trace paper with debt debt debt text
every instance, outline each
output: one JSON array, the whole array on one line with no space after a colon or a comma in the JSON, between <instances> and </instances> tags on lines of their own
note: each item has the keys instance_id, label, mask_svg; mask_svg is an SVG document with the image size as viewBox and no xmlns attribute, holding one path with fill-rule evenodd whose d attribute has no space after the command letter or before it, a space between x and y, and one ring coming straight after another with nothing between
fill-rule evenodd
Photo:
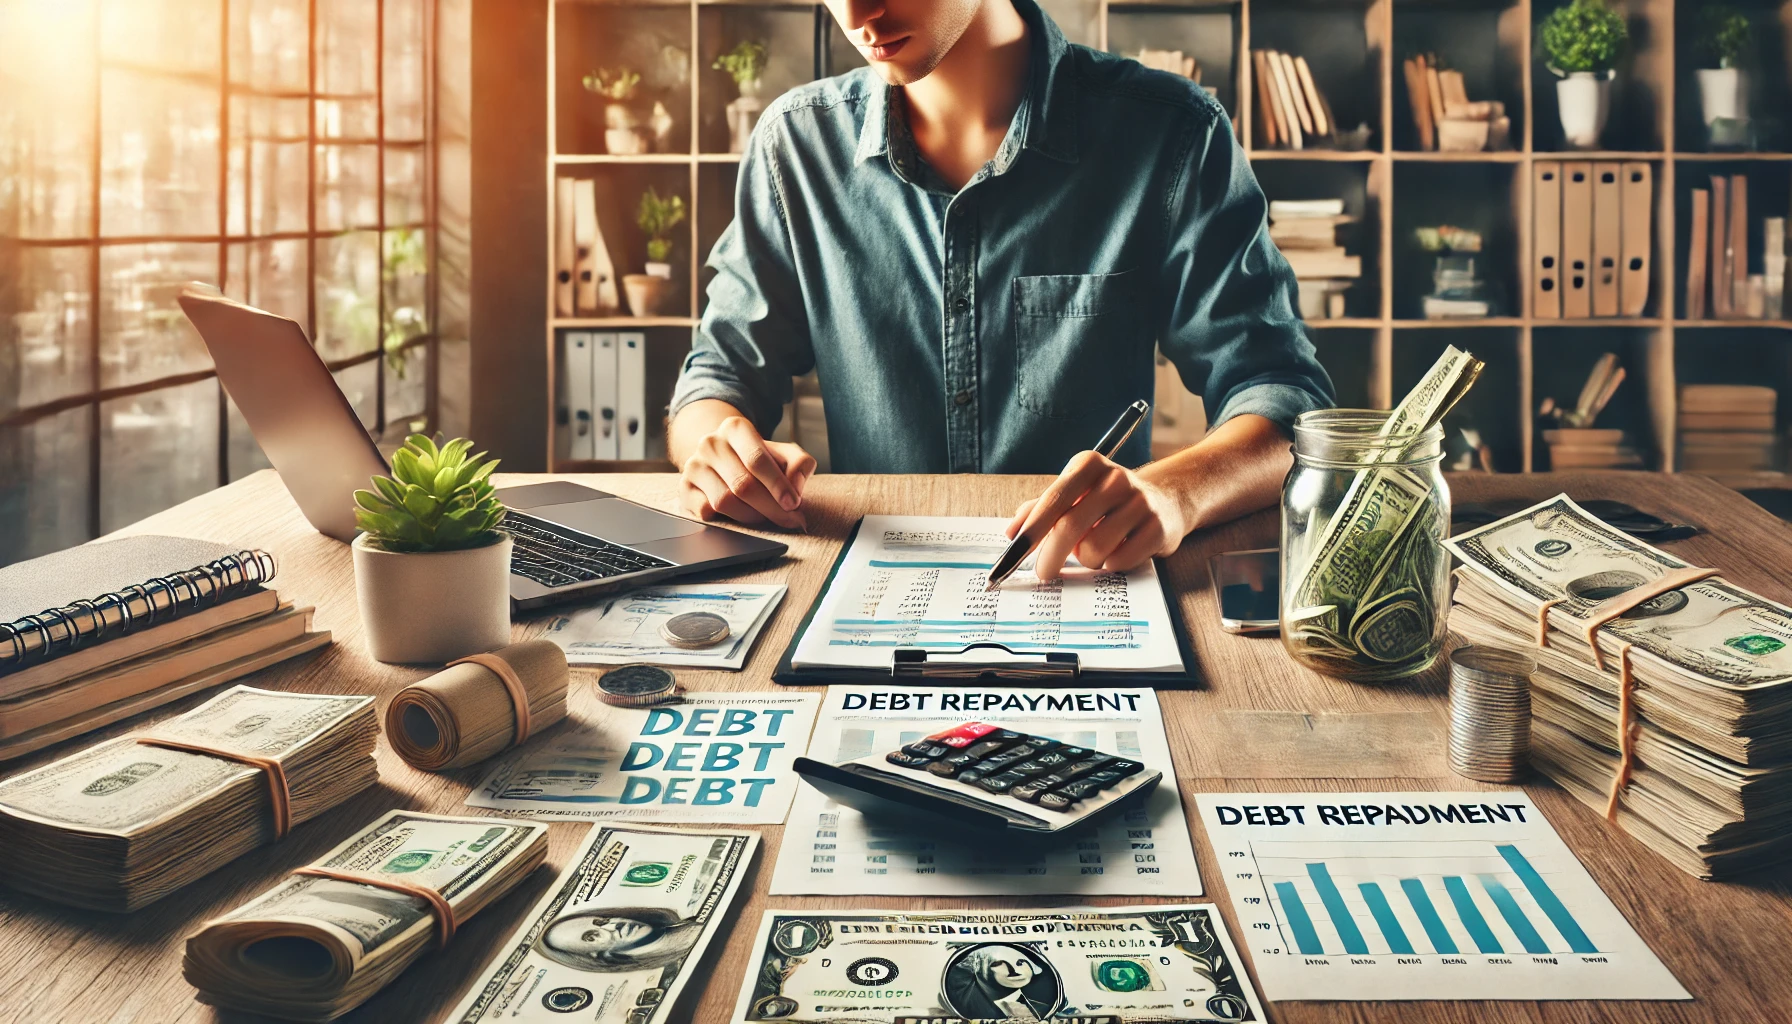
<instances>
[{"instance_id":1,"label":"paper with debt debt debt text","mask_svg":"<svg viewBox=\"0 0 1792 1024\"><path fill-rule=\"evenodd\" d=\"M807 756L830 765L889 751L966 721L978 721L1134 759L1165 776L1144 801L1106 821L1051 839L973 832L946 823L931 832L908 823L880 823L804 784L791 808L770 890L772 894L973 895L1019 894L1200 896L1202 887L1155 693L1149 688L1051 688L830 686Z\"/></svg>"},{"instance_id":2,"label":"paper with debt debt debt text","mask_svg":"<svg viewBox=\"0 0 1792 1024\"><path fill-rule=\"evenodd\" d=\"M1183 667L1167 604L1152 561L1126 574L1091 570L1071 562L1060 578L1046 582L1035 575L1032 556L994 592L986 589L988 573L1008 543L1004 519L993 517L865 516L791 661L795 669L888 668L898 647L955 654L971 644L994 641L1017 653L1067 652L1076 654L1084 671L1182 672Z\"/></svg>"}]
</instances>

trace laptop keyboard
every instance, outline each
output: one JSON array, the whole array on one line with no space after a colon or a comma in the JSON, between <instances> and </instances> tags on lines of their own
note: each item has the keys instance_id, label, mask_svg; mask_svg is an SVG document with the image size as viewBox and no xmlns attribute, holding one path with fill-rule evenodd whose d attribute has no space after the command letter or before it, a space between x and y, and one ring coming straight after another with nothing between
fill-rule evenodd
<instances>
[{"instance_id":1,"label":"laptop keyboard","mask_svg":"<svg viewBox=\"0 0 1792 1024\"><path fill-rule=\"evenodd\" d=\"M539 528L513 512L505 518L504 527L514 538L511 570L547 587L559 587L658 568L671 567L672 562L594 538L573 539Z\"/></svg>"}]
</instances>

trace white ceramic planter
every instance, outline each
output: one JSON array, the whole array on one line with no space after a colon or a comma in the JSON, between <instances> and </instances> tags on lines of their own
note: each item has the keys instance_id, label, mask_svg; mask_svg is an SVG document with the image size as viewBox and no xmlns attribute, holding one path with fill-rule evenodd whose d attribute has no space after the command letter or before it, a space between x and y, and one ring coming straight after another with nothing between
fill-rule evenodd
<instances>
[{"instance_id":1,"label":"white ceramic planter","mask_svg":"<svg viewBox=\"0 0 1792 1024\"><path fill-rule=\"evenodd\" d=\"M453 551L397 553L373 547L364 533L352 543L359 608L370 652L378 662L437 664L507 645L510 638L509 578L513 539L506 533L497 544Z\"/></svg>"},{"instance_id":2,"label":"white ceramic planter","mask_svg":"<svg viewBox=\"0 0 1792 1024\"><path fill-rule=\"evenodd\" d=\"M1747 79L1739 68L1719 68L1715 69L1697 69L1696 74L1700 92L1702 120L1708 127L1719 118L1746 120L1748 115Z\"/></svg>"},{"instance_id":3,"label":"white ceramic planter","mask_svg":"<svg viewBox=\"0 0 1792 1024\"><path fill-rule=\"evenodd\" d=\"M1561 123L1567 143L1576 149L1596 149L1608 117L1612 79L1610 73L1575 72L1557 81L1558 104Z\"/></svg>"}]
</instances>

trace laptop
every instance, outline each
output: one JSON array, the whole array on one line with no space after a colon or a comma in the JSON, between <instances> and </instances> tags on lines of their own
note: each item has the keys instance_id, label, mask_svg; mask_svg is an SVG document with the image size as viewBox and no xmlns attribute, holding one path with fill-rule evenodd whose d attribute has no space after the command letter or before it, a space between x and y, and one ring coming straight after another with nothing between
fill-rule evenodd
<instances>
[{"instance_id":1,"label":"laptop","mask_svg":"<svg viewBox=\"0 0 1792 1024\"><path fill-rule=\"evenodd\" d=\"M347 543L356 535L352 492L390 468L297 322L229 299L210 286L194 282L184 287L178 301L211 352L220 380L308 521L320 532ZM498 489L497 494L509 510L503 527L514 537L511 579L512 608L519 611L658 582L677 576L771 559L785 554L785 544L669 514L590 487L564 480Z\"/></svg>"}]
</instances>

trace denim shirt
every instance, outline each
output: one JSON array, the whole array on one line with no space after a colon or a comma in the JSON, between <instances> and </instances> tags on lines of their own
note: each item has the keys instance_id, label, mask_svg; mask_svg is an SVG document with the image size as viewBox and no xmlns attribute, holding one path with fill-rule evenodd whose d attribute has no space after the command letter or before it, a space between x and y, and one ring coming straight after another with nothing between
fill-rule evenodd
<instances>
[{"instance_id":1,"label":"denim shirt","mask_svg":"<svg viewBox=\"0 0 1792 1024\"><path fill-rule=\"evenodd\" d=\"M791 377L815 369L824 401L832 469L837 472L1059 473L1070 456L1093 445L1131 401L1153 398L1157 346L1204 401L1213 424L1243 413L1261 414L1287 429L1299 413L1333 404L1333 390L1294 307L1295 277L1266 232L1266 203L1221 106L1193 82L1068 42L1031 0L1013 0L1032 30L1028 90L995 157L954 194L921 159L908 132L900 95L867 68L793 89L766 107L739 168L735 218L711 251L708 301L669 411L703 398L728 401L769 437L791 395ZM1135 467L1149 458L1149 425L1137 431L1115 460Z\"/></svg>"}]
</instances>

